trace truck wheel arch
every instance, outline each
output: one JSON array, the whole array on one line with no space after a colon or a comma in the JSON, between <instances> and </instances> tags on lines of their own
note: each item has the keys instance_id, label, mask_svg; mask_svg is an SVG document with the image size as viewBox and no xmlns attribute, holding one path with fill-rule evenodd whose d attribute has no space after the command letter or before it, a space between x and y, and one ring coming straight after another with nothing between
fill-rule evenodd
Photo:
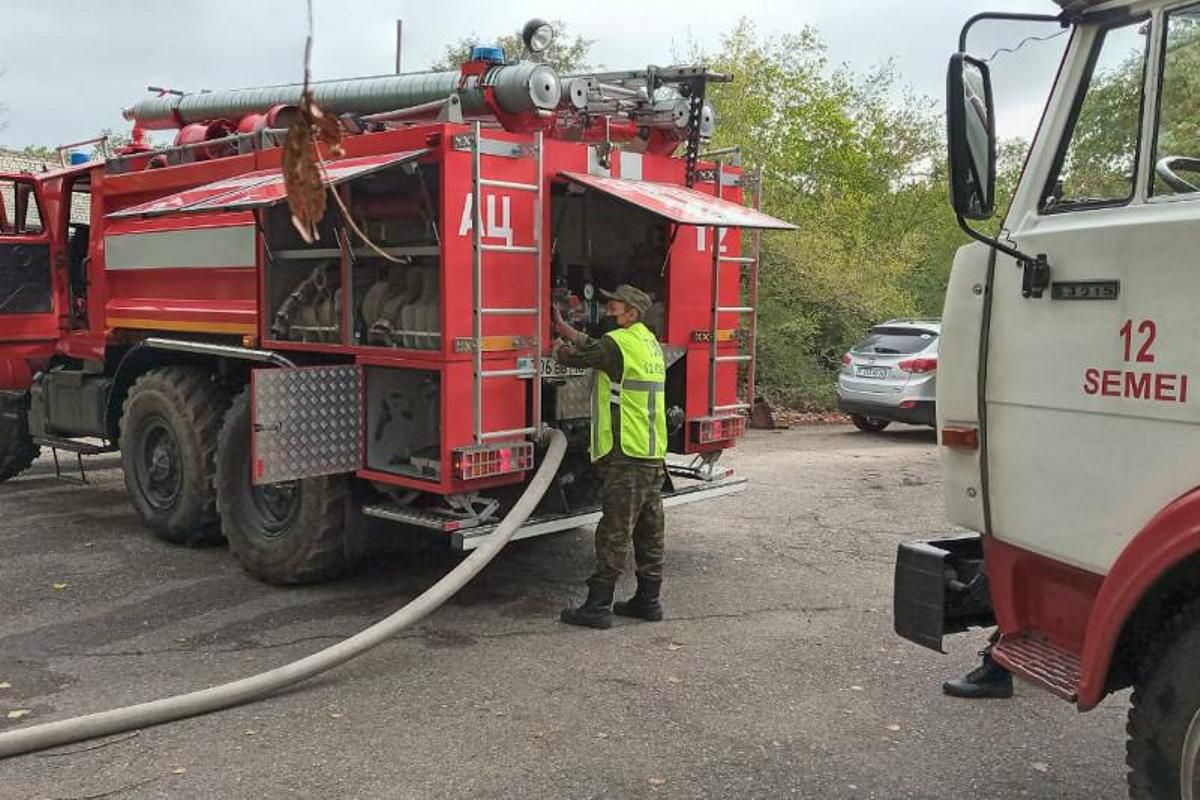
<instances>
[{"instance_id":1,"label":"truck wheel arch","mask_svg":"<svg viewBox=\"0 0 1200 800\"><path fill-rule=\"evenodd\" d=\"M140 375L151 369L162 366L183 365L207 366L217 373L223 374L244 371L253 363L269 363L278 366L294 366L292 362L277 353L209 342L191 342L150 338L134 345L121 357L114 374L114 383L107 402L106 425L110 439L115 442L119 437L123 404L130 388ZM238 383L245 383L246 376L241 374Z\"/></svg>"},{"instance_id":2,"label":"truck wheel arch","mask_svg":"<svg viewBox=\"0 0 1200 800\"><path fill-rule=\"evenodd\" d=\"M1087 710L1098 704L1108 692L1129 685L1140 660L1138 650L1163 626L1167 624L1182 603L1197 596L1196 589L1200 584L1199 572L1193 568L1200 563L1200 488L1196 488L1170 503L1151 519L1129 543L1114 563L1097 594L1089 615L1088 632L1081 655L1081 674L1077 702L1080 710Z\"/></svg>"}]
</instances>

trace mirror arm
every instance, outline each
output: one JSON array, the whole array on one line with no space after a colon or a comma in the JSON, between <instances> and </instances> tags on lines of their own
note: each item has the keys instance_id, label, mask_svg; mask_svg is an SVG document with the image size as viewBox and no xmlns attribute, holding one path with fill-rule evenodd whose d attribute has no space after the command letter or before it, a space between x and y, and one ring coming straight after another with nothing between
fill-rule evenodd
<instances>
[{"instance_id":1,"label":"mirror arm","mask_svg":"<svg viewBox=\"0 0 1200 800\"><path fill-rule=\"evenodd\" d=\"M980 21L989 20L1018 21L1045 22L1057 23L1064 28L1071 24L1065 12L1059 15L1036 14L1026 13L984 12L975 15L968 19L961 30L959 38L959 51L965 53L968 35L973 26Z\"/></svg>"},{"instance_id":2,"label":"mirror arm","mask_svg":"<svg viewBox=\"0 0 1200 800\"><path fill-rule=\"evenodd\" d=\"M970 237L1014 259L1023 270L1022 291L1023 297L1037 299L1042 297L1045 289L1050 286L1050 267L1046 254L1030 256L1017 249L1002 243L998 239L990 237L971 228L962 216L956 214L959 225Z\"/></svg>"}]
</instances>

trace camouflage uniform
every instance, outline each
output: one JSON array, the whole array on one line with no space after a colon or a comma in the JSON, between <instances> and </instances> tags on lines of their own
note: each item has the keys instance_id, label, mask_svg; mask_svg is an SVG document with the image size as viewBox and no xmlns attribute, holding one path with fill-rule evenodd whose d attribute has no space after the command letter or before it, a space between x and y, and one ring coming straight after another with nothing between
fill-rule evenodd
<instances>
[{"instance_id":1,"label":"camouflage uniform","mask_svg":"<svg viewBox=\"0 0 1200 800\"><path fill-rule=\"evenodd\" d=\"M632 540L637 574L642 577L661 578L663 574L665 525L661 491L665 478L664 464L655 460L640 465L629 460L623 463L605 464L602 493L603 515L595 531L596 568L592 578L607 582L615 582L624 570Z\"/></svg>"},{"instance_id":2,"label":"camouflage uniform","mask_svg":"<svg viewBox=\"0 0 1200 800\"><path fill-rule=\"evenodd\" d=\"M625 455L620 445L619 415L614 415L614 444L611 452L597 463L603 482L601 501L603 515L595 531L596 568L589 582L615 583L624 570L632 541L637 575L648 578L661 578L663 574L665 526L661 492L666 477L664 461L657 459L641 459ZM564 366L602 369L615 381L620 381L624 371L623 357L617 344L610 337L588 338L573 349L556 352L555 358Z\"/></svg>"}]
</instances>

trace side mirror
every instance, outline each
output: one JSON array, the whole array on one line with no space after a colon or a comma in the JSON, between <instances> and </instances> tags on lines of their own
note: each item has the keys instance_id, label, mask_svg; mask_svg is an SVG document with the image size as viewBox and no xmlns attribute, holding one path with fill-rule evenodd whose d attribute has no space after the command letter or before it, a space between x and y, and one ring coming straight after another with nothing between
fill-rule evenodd
<instances>
[{"instance_id":1,"label":"side mirror","mask_svg":"<svg viewBox=\"0 0 1200 800\"><path fill-rule=\"evenodd\" d=\"M996 139L994 120L994 106L989 70L986 63L960 52L951 56L947 78L947 117L949 172L952 205L957 214L965 219L982 220L992 217L995 209Z\"/></svg>"}]
</instances>

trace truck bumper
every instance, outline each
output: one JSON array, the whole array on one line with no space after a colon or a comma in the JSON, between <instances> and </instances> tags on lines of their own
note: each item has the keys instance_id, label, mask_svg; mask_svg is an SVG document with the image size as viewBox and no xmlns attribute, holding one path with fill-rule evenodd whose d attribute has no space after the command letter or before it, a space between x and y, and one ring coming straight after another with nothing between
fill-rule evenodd
<instances>
[{"instance_id":1,"label":"truck bumper","mask_svg":"<svg viewBox=\"0 0 1200 800\"><path fill-rule=\"evenodd\" d=\"M959 633L976 626L990 626L995 624L983 568L982 541L978 534L903 543L898 549L894 581L894 629L898 635L924 647L943 652L943 637L948 634Z\"/></svg>"},{"instance_id":2,"label":"truck bumper","mask_svg":"<svg viewBox=\"0 0 1200 800\"><path fill-rule=\"evenodd\" d=\"M663 495L663 507L679 506L727 495L738 494L745 491L748 482L746 478L728 477L681 488ZM523 539L593 525L600 520L602 513L599 509L582 512L532 517L514 534L513 539ZM472 550L482 545L499 524L487 524L480 526L461 530L452 534L451 541L453 547L460 550Z\"/></svg>"}]
</instances>

